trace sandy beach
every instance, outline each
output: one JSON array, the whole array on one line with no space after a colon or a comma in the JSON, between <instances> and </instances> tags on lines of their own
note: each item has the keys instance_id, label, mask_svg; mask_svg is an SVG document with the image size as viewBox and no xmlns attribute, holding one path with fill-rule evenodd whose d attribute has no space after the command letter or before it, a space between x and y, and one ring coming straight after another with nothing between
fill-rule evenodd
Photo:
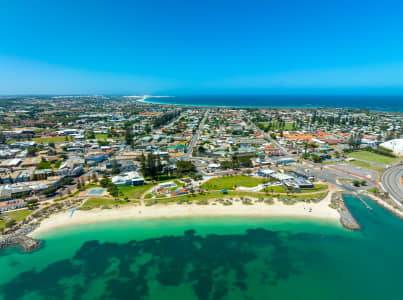
<instances>
[{"instance_id":1,"label":"sandy beach","mask_svg":"<svg viewBox=\"0 0 403 300\"><path fill-rule=\"evenodd\" d=\"M232 205L212 204L207 205L187 204L172 204L148 206L139 205L137 206L131 205L110 209L76 210L71 217L71 211L57 213L42 221L40 225L35 231L30 234L31 237L37 237L44 233L58 228L75 225L112 221L134 219L169 218L187 217L242 216L271 217L296 217L327 220L338 222L340 218L339 214L336 210L329 207L330 197L327 197L319 203L312 203L308 204L300 202L290 205L285 205L280 202L276 202L271 205L259 202L252 205L246 205L239 201L234 201Z\"/></svg>"}]
</instances>

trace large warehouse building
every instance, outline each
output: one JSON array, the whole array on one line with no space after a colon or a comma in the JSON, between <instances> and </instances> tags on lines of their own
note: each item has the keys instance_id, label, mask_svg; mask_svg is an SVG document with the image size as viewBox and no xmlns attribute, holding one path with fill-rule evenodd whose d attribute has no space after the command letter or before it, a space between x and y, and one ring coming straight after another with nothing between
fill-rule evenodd
<instances>
[{"instance_id":1,"label":"large warehouse building","mask_svg":"<svg viewBox=\"0 0 403 300\"><path fill-rule=\"evenodd\" d=\"M382 147L392 150L394 153L395 154L399 156L403 156L403 139L392 139L394 140L390 140L381 144Z\"/></svg>"}]
</instances>

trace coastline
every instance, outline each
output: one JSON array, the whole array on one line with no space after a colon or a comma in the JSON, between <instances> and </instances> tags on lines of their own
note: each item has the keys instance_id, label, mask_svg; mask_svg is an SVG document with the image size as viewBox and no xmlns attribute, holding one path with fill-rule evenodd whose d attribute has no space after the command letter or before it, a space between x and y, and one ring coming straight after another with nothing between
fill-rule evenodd
<instances>
[{"instance_id":1,"label":"coastline","mask_svg":"<svg viewBox=\"0 0 403 300\"><path fill-rule=\"evenodd\" d=\"M163 105L179 106L198 107L204 107L208 108L212 107L225 108L255 108L259 109L274 108L285 108L283 109L290 108L329 108L329 106L324 105L320 105L314 106L316 105L294 106L295 105L290 106L270 105L257 106L239 105L220 105L198 104L192 104L176 103L160 102L152 100L149 100L149 98L143 98L145 99L137 100L137 102L138 102L150 104Z\"/></svg>"},{"instance_id":2,"label":"coastline","mask_svg":"<svg viewBox=\"0 0 403 300\"><path fill-rule=\"evenodd\" d=\"M277 108L280 109L292 109L315 108L319 108L323 109L330 108L357 109L361 109L378 112L402 112L401 108L397 108L390 106L373 106L369 105L357 106L351 106L342 104L338 105L320 104L314 104L308 103L304 105L279 105L275 104L259 105L222 105L195 103L182 103L162 102L151 98L166 98L164 97L157 97L153 96L151 97L146 97L136 101L144 103L160 105L165 105L191 107L203 107L207 108L211 107L224 108L233 108L244 109L248 108L265 109ZM168 98L176 98L176 96L171 96Z\"/></svg>"},{"instance_id":3,"label":"coastline","mask_svg":"<svg viewBox=\"0 0 403 300\"><path fill-rule=\"evenodd\" d=\"M397 209L385 201L375 195L372 194L368 192L365 192L364 195L369 198L377 204L379 205L388 211L395 216L403 220L403 213L401 210Z\"/></svg>"},{"instance_id":4,"label":"coastline","mask_svg":"<svg viewBox=\"0 0 403 300\"><path fill-rule=\"evenodd\" d=\"M43 234L64 227L102 222L125 220L165 218L213 217L224 217L228 216L239 217L285 217L316 219L324 220L340 224L340 215L338 211L329 207L330 200L327 196L327 198L318 203L305 203L299 202L292 205L286 205L279 202L270 205L258 202L251 205L245 205L240 201L236 201L231 205L211 204L207 205L187 204L162 204L151 206L133 205L110 209L76 210L71 218L71 210L57 213L42 221L40 225L34 231L29 234L30 237L39 238Z\"/></svg>"}]
</instances>

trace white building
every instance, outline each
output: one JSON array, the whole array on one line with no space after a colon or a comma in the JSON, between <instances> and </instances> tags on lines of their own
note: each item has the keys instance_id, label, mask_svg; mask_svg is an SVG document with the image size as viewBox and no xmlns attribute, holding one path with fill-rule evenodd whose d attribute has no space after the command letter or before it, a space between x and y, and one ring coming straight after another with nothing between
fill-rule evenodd
<instances>
[{"instance_id":1,"label":"white building","mask_svg":"<svg viewBox=\"0 0 403 300\"><path fill-rule=\"evenodd\" d=\"M392 150L394 154L398 155L399 156L403 156L403 139L395 139L384 142L379 146Z\"/></svg>"},{"instance_id":2,"label":"white building","mask_svg":"<svg viewBox=\"0 0 403 300\"><path fill-rule=\"evenodd\" d=\"M137 172L133 171L131 172L129 172L122 175L118 175L111 178L112 182L113 183L118 186L133 185L140 185L144 184L144 178L140 176Z\"/></svg>"}]
</instances>

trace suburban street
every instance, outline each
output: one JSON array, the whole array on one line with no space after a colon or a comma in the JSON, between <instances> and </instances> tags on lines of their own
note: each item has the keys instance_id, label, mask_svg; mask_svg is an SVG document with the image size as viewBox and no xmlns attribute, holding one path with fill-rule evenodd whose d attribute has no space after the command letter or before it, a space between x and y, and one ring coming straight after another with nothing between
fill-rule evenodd
<instances>
[{"instance_id":1,"label":"suburban street","mask_svg":"<svg viewBox=\"0 0 403 300\"><path fill-rule=\"evenodd\" d=\"M189 143L186 153L185 152L184 157L190 157L192 156L193 150L200 136L200 132L201 130L204 126L204 124L208 116L209 111L207 109L196 132Z\"/></svg>"},{"instance_id":2,"label":"suburban street","mask_svg":"<svg viewBox=\"0 0 403 300\"><path fill-rule=\"evenodd\" d=\"M264 138L272 143L272 145L273 145L283 152L284 154L289 155L291 154L287 152L289 151L282 146L268 134L259 128L253 123L252 124L255 128Z\"/></svg>"}]
</instances>

